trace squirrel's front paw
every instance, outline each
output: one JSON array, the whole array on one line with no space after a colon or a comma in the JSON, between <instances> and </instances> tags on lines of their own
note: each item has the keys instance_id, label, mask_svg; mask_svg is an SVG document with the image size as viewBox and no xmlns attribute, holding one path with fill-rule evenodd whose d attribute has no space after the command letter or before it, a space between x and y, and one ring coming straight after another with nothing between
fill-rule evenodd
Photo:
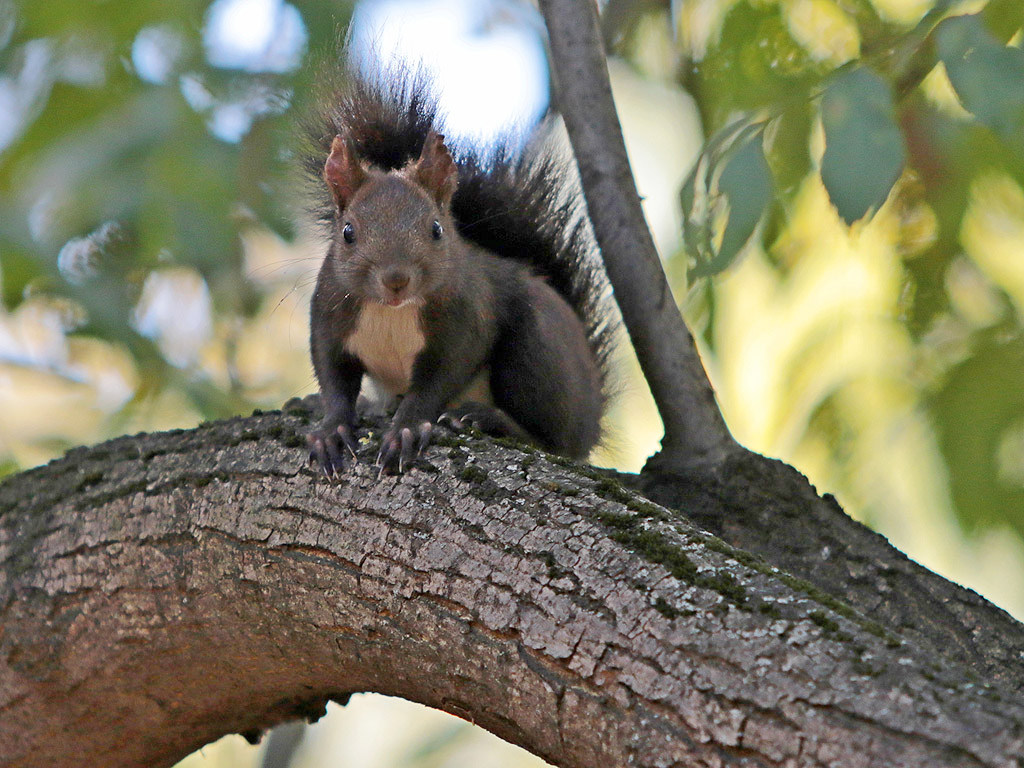
<instances>
[{"instance_id":1,"label":"squirrel's front paw","mask_svg":"<svg viewBox=\"0 0 1024 768\"><path fill-rule=\"evenodd\" d=\"M424 421L416 425L406 426L394 425L385 433L382 439L380 451L377 458L377 463L381 468L382 473L386 470L395 470L400 474L417 459L425 448L429 445L433 429L432 424L428 421Z\"/></svg>"},{"instance_id":2,"label":"squirrel's front paw","mask_svg":"<svg viewBox=\"0 0 1024 768\"><path fill-rule=\"evenodd\" d=\"M354 434L354 429L344 423L336 426L324 425L307 434L307 442L310 450L309 457L310 464L318 464L329 479L344 468L344 448L350 453L353 461L358 460L356 452L358 447Z\"/></svg>"}]
</instances>

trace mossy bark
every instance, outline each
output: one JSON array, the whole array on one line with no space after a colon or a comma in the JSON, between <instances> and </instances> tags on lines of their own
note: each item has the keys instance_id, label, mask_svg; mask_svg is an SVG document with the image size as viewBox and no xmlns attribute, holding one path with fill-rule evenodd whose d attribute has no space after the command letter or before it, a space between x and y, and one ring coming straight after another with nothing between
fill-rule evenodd
<instances>
[{"instance_id":1,"label":"mossy bark","mask_svg":"<svg viewBox=\"0 0 1024 768\"><path fill-rule=\"evenodd\" d=\"M326 701L364 690L403 696L465 717L562 766L820 765L839 766L1014 765L1024 751L1024 714L1018 681L987 673L994 655L962 653L1000 621L1013 631L1001 651L1020 652L1019 626L988 604L914 566L880 540L857 533L818 560L866 558L896 575L885 611L861 610L863 584L830 591L809 554L799 576L777 570L772 547L735 549L736 527L773 508L770 484L728 497L728 481L644 477L654 486L678 488L678 512L631 493L609 474L484 439L447 438L427 452L426 462L402 477L382 477L364 460L332 484L307 467L300 434L313 415L297 402L285 411L212 424L188 431L121 438L10 478L0 488L0 766L167 765L226 732L255 732L291 718L318 714ZM955 609L933 618L955 642L941 648L904 625L918 623L920 587L973 606L969 619ZM777 523L816 519L822 500L792 496ZM726 542L685 518L687 494L705 523L718 497ZM900 604L900 581L913 578L908 600ZM736 514L745 499L759 508ZM758 542L756 527L742 534Z\"/></svg>"}]
</instances>

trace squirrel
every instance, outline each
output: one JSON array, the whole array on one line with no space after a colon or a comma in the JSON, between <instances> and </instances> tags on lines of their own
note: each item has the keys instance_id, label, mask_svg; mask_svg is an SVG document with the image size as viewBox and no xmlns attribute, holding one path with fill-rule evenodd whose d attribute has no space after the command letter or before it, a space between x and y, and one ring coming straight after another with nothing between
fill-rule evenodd
<instances>
[{"instance_id":1,"label":"squirrel","mask_svg":"<svg viewBox=\"0 0 1024 768\"><path fill-rule=\"evenodd\" d=\"M612 325L607 307L607 286L577 193L570 192L563 165L544 149L544 130L537 130L526 150L518 153L501 144L492 157L452 152L437 128L437 108L424 77L367 80L353 75L341 90L322 100L318 116L309 121L303 169L318 191L314 212L330 233L311 303L311 354L325 416L308 437L310 459L330 477L344 467L346 450L356 459L356 405L364 375L387 393L402 396L376 457L382 471L405 471L427 447L440 417L458 428L468 423L487 433L515 437L571 458L585 458L601 437ZM491 404L458 401L481 378L489 385Z\"/></svg>"}]
</instances>

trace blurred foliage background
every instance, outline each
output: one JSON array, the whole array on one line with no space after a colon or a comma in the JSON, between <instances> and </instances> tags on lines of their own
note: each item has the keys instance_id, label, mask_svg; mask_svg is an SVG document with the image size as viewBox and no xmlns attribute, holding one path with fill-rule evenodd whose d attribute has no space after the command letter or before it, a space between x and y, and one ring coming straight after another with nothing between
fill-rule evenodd
<instances>
[{"instance_id":1,"label":"blurred foliage background","mask_svg":"<svg viewBox=\"0 0 1024 768\"><path fill-rule=\"evenodd\" d=\"M615 95L649 222L732 429L747 447L785 459L911 556L1024 617L1024 61L1021 0L607 0L602 11ZM381 55L427 56L453 51L463 58L437 65L455 132L484 142L497 118L528 123L544 110L548 94L542 23L532 5L517 0L180 0L86 0L0 0L0 475L46 461L70 447L133 431L192 426L205 419L279 406L286 398L315 390L307 352L307 301L323 249L302 221L290 167L293 125L320 62L333 58L352 16ZM540 764L528 757L477 745L464 724L402 702L362 696L311 731L298 757L324 765L436 766ZM623 354L625 390L615 403L602 463L635 470L657 446L661 426L633 361ZM232 736L184 764L253 765L260 753ZM380 734L383 721L410 736L399 744ZM376 758L356 734L377 734Z\"/></svg>"}]
</instances>

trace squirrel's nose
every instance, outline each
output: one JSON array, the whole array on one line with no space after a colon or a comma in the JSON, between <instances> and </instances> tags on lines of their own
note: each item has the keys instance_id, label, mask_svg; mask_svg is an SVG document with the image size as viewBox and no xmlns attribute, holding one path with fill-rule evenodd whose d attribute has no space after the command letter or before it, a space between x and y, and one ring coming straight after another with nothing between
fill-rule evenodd
<instances>
[{"instance_id":1,"label":"squirrel's nose","mask_svg":"<svg viewBox=\"0 0 1024 768\"><path fill-rule=\"evenodd\" d=\"M392 270L384 275L381 281L385 288L394 293L398 293L408 286L410 279L408 273L402 270Z\"/></svg>"}]
</instances>

